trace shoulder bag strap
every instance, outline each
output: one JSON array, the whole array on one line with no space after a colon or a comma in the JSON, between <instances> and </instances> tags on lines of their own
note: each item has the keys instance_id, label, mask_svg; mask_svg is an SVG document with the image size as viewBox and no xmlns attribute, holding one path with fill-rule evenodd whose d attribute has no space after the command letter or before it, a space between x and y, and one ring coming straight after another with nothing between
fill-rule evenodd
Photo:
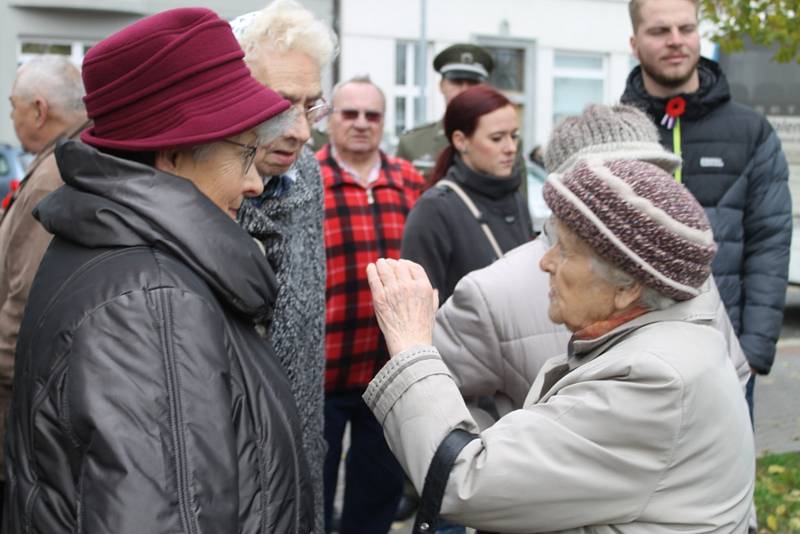
<instances>
[{"instance_id":1,"label":"shoulder bag strap","mask_svg":"<svg viewBox=\"0 0 800 534\"><path fill-rule=\"evenodd\" d=\"M483 219L481 213L469 197L458 184L450 180L442 179L436 183L436 187L445 187L450 189L456 193L480 225L483 231L494 251L497 258L503 257L503 253L488 225Z\"/></svg>"},{"instance_id":2,"label":"shoulder bag strap","mask_svg":"<svg viewBox=\"0 0 800 534\"><path fill-rule=\"evenodd\" d=\"M460 452L468 443L477 438L477 436L462 429L454 429L449 433L438 447L427 472L419 506L412 534L428 534L435 532L445 488L453 465Z\"/></svg>"}]
</instances>

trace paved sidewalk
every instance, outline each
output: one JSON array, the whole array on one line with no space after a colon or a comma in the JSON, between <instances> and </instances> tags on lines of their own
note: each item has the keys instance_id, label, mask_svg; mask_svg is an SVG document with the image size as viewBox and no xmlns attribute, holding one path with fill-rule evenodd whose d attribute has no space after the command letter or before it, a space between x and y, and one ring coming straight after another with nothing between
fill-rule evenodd
<instances>
[{"instance_id":1,"label":"paved sidewalk","mask_svg":"<svg viewBox=\"0 0 800 534\"><path fill-rule=\"evenodd\" d=\"M757 377L754 402L755 406L755 423L757 451L759 455L769 452L778 452L800 451L800 288L791 287L787 293L787 304L784 317L784 323L777 349L776 359L770 375Z\"/></svg>"}]
</instances>

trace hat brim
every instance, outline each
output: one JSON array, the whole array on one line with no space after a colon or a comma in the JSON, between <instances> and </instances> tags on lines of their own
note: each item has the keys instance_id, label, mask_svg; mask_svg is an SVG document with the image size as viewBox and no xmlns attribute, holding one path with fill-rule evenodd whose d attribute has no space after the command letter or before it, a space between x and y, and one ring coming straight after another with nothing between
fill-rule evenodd
<instances>
[{"instance_id":1,"label":"hat brim","mask_svg":"<svg viewBox=\"0 0 800 534\"><path fill-rule=\"evenodd\" d=\"M291 107L291 103L284 99L276 99L274 93L250 76L243 76L235 82L176 105L168 112L163 112L164 129L152 134L141 137L132 136L122 139L118 139L98 134L94 125L81 134L82 141L95 147L129 151L146 151L185 147L206 144L243 133L257 126Z\"/></svg>"},{"instance_id":2,"label":"hat brim","mask_svg":"<svg viewBox=\"0 0 800 534\"><path fill-rule=\"evenodd\" d=\"M683 163L681 157L665 149L659 144L655 142L624 142L620 143L610 143L606 145L596 145L585 147L572 155L557 168L550 172L562 173L567 171L581 160L592 159L598 159L603 161L624 160L638 160L656 165L669 173L673 173Z\"/></svg>"},{"instance_id":3,"label":"hat brim","mask_svg":"<svg viewBox=\"0 0 800 534\"><path fill-rule=\"evenodd\" d=\"M478 73L473 72L469 71L457 70L445 72L442 73L443 78L453 81L460 80L464 80L473 81L479 83L485 82L488 78Z\"/></svg>"}]
</instances>

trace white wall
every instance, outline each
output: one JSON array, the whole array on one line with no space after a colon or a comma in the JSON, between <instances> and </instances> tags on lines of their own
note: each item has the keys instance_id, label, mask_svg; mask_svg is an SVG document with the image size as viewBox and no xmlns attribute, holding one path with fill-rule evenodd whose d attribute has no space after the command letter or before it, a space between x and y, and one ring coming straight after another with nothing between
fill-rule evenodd
<instances>
[{"instance_id":1,"label":"white wall","mask_svg":"<svg viewBox=\"0 0 800 534\"><path fill-rule=\"evenodd\" d=\"M0 0L0 142L18 144L9 116L10 108L7 98L16 75L18 44L21 38L34 41L47 40L96 42L144 16L171 8L197 6L210 8L227 19L262 8L271 0ZM329 22L333 19L332 0L299 0L319 17ZM331 76L327 74L322 78L326 87L330 85Z\"/></svg>"},{"instance_id":2,"label":"white wall","mask_svg":"<svg viewBox=\"0 0 800 534\"><path fill-rule=\"evenodd\" d=\"M528 146L546 141L552 125L553 83L553 63L555 51L591 52L605 57L605 104L617 101L622 92L630 67L629 37L631 32L626 0L462 0L427 0L427 39L431 44L429 48L426 95L428 120L433 120L443 115L444 103L438 91L439 75L432 69L431 62L436 53L456 42L475 42L481 38L501 38L536 41L534 92L535 117L530 129L534 133L525 141ZM397 40L417 40L420 30L420 0L389 1L385 0L341 0L342 55L340 60L342 79L356 73L368 73L387 93L388 101L393 105L394 63L394 48ZM393 130L394 109L387 109L387 131ZM501 33L503 27L507 28L507 33Z\"/></svg>"}]
</instances>

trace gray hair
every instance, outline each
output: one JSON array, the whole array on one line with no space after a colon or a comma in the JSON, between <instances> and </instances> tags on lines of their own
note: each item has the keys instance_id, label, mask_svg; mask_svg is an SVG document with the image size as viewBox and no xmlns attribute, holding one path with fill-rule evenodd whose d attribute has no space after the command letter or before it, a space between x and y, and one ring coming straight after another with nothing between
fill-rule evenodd
<instances>
[{"instance_id":1,"label":"gray hair","mask_svg":"<svg viewBox=\"0 0 800 534\"><path fill-rule=\"evenodd\" d=\"M382 89L372 81L368 74L354 76L347 80L337 83L332 90L332 101L334 101L337 93L344 86L350 84L364 84L373 86L377 90L381 97L383 109L385 112L386 102L386 98Z\"/></svg>"},{"instance_id":2,"label":"gray hair","mask_svg":"<svg viewBox=\"0 0 800 534\"><path fill-rule=\"evenodd\" d=\"M235 35L246 55L245 60L250 65L259 65L266 48L280 52L298 51L306 54L316 61L321 68L329 64L338 52L338 39L328 24L316 18L313 13L294 0L275 0L262 10L244 15L236 19L232 23Z\"/></svg>"},{"instance_id":3,"label":"gray hair","mask_svg":"<svg viewBox=\"0 0 800 534\"><path fill-rule=\"evenodd\" d=\"M592 250L590 258L593 272L612 285L624 288L634 285L638 281L633 277L625 272L601 258ZM663 310L677 303L677 301L651 288L643 286L641 295L636 303L642 307L649 310Z\"/></svg>"},{"instance_id":4,"label":"gray hair","mask_svg":"<svg viewBox=\"0 0 800 534\"><path fill-rule=\"evenodd\" d=\"M268 144L281 136L295 121L299 112L296 107L292 106L285 111L275 116L256 126L255 129L257 136L256 144L260 146ZM204 144L192 146L190 150L193 161L199 162L205 159L220 142L212 142Z\"/></svg>"},{"instance_id":5,"label":"gray hair","mask_svg":"<svg viewBox=\"0 0 800 534\"><path fill-rule=\"evenodd\" d=\"M19 67L14 86L15 93L22 99L31 100L38 96L42 96L47 102L51 110L56 114L71 115L84 112L85 108L83 100L85 93L79 69L66 57L57 55L41 55L33 58Z\"/></svg>"}]
</instances>

